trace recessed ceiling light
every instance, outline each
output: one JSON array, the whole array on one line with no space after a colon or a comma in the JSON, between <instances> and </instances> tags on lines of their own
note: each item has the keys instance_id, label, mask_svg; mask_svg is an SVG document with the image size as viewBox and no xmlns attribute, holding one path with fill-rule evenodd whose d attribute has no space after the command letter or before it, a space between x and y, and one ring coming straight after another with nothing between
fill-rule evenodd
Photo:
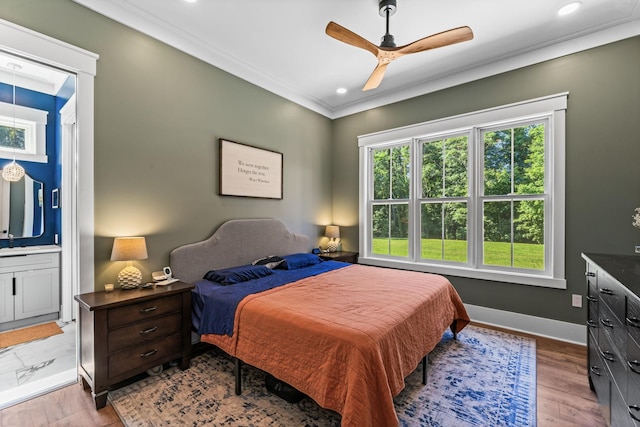
<instances>
[{"instance_id":1,"label":"recessed ceiling light","mask_svg":"<svg viewBox=\"0 0 640 427\"><path fill-rule=\"evenodd\" d=\"M574 12L580 7L582 3L580 1L576 1L567 4L558 10L558 15L564 16L570 14Z\"/></svg>"},{"instance_id":2,"label":"recessed ceiling light","mask_svg":"<svg viewBox=\"0 0 640 427\"><path fill-rule=\"evenodd\" d=\"M338 88L336 91L337 94L345 94L347 91L347 89L345 88Z\"/></svg>"},{"instance_id":3,"label":"recessed ceiling light","mask_svg":"<svg viewBox=\"0 0 640 427\"><path fill-rule=\"evenodd\" d=\"M197 2L197 0L183 0L189 3L193 3Z\"/></svg>"}]
</instances>

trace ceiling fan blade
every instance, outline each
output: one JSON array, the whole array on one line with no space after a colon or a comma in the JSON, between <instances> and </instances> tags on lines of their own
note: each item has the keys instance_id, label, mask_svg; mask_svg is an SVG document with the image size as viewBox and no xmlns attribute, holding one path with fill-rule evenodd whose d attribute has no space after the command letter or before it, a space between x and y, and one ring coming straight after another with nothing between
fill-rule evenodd
<instances>
[{"instance_id":1,"label":"ceiling fan blade","mask_svg":"<svg viewBox=\"0 0 640 427\"><path fill-rule=\"evenodd\" d=\"M377 88L381 82L384 76L387 67L389 63L379 62L369 78L366 83L362 90L366 91Z\"/></svg>"},{"instance_id":2,"label":"ceiling fan blade","mask_svg":"<svg viewBox=\"0 0 640 427\"><path fill-rule=\"evenodd\" d=\"M401 55L421 52L427 50L446 46L473 39L473 33L470 27L464 26L432 35L403 46L397 48L396 52Z\"/></svg>"},{"instance_id":3,"label":"ceiling fan blade","mask_svg":"<svg viewBox=\"0 0 640 427\"><path fill-rule=\"evenodd\" d=\"M340 41L366 50L377 56L378 52L378 47L360 36L332 21L326 26L326 34Z\"/></svg>"}]
</instances>

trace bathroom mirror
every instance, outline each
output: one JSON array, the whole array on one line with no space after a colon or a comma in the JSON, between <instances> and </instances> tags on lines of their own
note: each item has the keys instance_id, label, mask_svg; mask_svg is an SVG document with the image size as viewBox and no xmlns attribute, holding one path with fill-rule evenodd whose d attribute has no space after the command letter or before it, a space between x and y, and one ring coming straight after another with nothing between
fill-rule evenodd
<instances>
[{"instance_id":1,"label":"bathroom mirror","mask_svg":"<svg viewBox=\"0 0 640 427\"><path fill-rule=\"evenodd\" d=\"M14 238L27 238L38 237L42 235L44 231L43 183L32 179L29 175L25 175L23 178L16 182L10 182L0 178L0 239L10 239L10 234Z\"/></svg>"}]
</instances>

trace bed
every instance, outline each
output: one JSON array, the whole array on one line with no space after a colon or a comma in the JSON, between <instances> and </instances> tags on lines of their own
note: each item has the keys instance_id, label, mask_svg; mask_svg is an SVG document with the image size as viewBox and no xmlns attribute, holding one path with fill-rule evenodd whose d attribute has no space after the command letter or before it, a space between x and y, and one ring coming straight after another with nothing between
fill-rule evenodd
<instances>
[{"instance_id":1,"label":"bed","mask_svg":"<svg viewBox=\"0 0 640 427\"><path fill-rule=\"evenodd\" d=\"M316 401L320 406L341 413L341 426L398 426L393 399L404 387L404 378L423 362L423 375L426 375L426 356L437 345L446 329L451 328L455 335L470 321L460 298L448 279L437 275L329 261L317 262L309 252L312 246L308 237L290 232L281 221L272 219L226 221L209 239L180 247L171 252L171 267L176 278L197 285L193 292L194 324L202 341L217 346L236 360L236 394L241 392L241 362L254 366L289 384ZM284 270L281 263L265 278L251 278L225 287L215 280L224 281L218 273L239 267L245 273L244 267L259 259L272 255L284 258L289 270ZM261 290L241 296L226 297L225 303L214 299L219 292L231 294L244 288ZM256 285L263 279L277 284ZM208 274L214 281L202 280ZM226 320L221 317L226 310Z\"/></svg>"}]
</instances>

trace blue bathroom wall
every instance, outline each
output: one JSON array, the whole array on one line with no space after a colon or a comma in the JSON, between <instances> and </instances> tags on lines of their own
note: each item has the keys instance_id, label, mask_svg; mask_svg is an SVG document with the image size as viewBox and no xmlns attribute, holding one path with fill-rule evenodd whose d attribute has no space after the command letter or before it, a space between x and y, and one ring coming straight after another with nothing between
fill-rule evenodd
<instances>
[{"instance_id":1,"label":"blue bathroom wall","mask_svg":"<svg viewBox=\"0 0 640 427\"><path fill-rule=\"evenodd\" d=\"M48 111L46 131L46 148L48 159L48 163L42 163L19 160L18 162L33 179L42 182L44 187L43 194L44 219L45 229L42 236L34 238L16 238L14 244L18 246L24 246L54 244L54 236L61 233L61 209L52 209L52 190L60 187L62 171L61 146L61 127L59 121L59 110L67 101L75 90L75 79L70 77L59 92L60 96L54 96L22 88L16 86L16 105ZM13 86L0 83L0 101L12 104ZM0 159L0 168L11 161L11 159ZM8 246L8 240L0 240L0 247Z\"/></svg>"}]
</instances>

